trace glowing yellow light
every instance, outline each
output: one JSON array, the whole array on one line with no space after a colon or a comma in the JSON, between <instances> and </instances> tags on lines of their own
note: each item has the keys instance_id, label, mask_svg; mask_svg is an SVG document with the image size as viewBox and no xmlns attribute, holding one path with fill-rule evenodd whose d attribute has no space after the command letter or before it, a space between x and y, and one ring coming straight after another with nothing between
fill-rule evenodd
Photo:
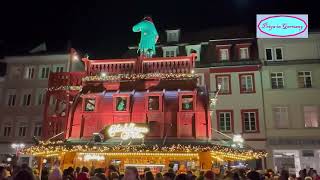
<instances>
[{"instance_id":1,"label":"glowing yellow light","mask_svg":"<svg viewBox=\"0 0 320 180\"><path fill-rule=\"evenodd\" d=\"M108 130L108 134L110 137L114 137L118 135L116 134L120 134L120 138L124 140L130 139L140 139L144 138L145 135L144 134L150 131L149 130L149 129L145 127L139 127L134 123L126 123L124 124L119 124L111 125Z\"/></svg>"},{"instance_id":2,"label":"glowing yellow light","mask_svg":"<svg viewBox=\"0 0 320 180\"><path fill-rule=\"evenodd\" d=\"M97 161L101 160L105 160L105 157L101 155L91 154L87 154L85 155L84 155L83 159L84 161L97 160Z\"/></svg>"}]
</instances>

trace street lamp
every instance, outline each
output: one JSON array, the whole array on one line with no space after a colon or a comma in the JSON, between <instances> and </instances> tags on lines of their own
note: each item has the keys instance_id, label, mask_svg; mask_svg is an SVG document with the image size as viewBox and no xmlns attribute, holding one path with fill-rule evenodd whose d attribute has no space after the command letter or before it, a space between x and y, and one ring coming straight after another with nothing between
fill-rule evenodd
<instances>
[{"instance_id":1,"label":"street lamp","mask_svg":"<svg viewBox=\"0 0 320 180\"><path fill-rule=\"evenodd\" d=\"M24 148L25 146L25 144L21 143L18 144L14 143L10 145L12 146L11 147L16 150L16 155L18 155L19 151L20 150Z\"/></svg>"},{"instance_id":2,"label":"street lamp","mask_svg":"<svg viewBox=\"0 0 320 180\"><path fill-rule=\"evenodd\" d=\"M218 84L218 88L217 86L218 89L213 98L210 99L210 105L214 107L215 107L216 103L218 99L218 95L221 89L221 84Z\"/></svg>"},{"instance_id":3,"label":"street lamp","mask_svg":"<svg viewBox=\"0 0 320 180\"><path fill-rule=\"evenodd\" d=\"M243 148L244 139L243 138L240 134L237 134L233 135L232 141L233 141L232 147L233 146L234 147L238 147Z\"/></svg>"}]
</instances>

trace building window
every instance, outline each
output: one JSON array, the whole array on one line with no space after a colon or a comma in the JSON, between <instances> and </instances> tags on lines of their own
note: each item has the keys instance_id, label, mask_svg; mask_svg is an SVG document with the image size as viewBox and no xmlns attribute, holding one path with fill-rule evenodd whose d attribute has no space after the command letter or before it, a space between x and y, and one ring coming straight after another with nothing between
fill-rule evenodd
<instances>
[{"instance_id":1,"label":"building window","mask_svg":"<svg viewBox=\"0 0 320 180\"><path fill-rule=\"evenodd\" d=\"M33 79L35 75L35 67L31 66L27 66L29 67L25 67L24 78L25 79Z\"/></svg>"},{"instance_id":2,"label":"building window","mask_svg":"<svg viewBox=\"0 0 320 180\"><path fill-rule=\"evenodd\" d=\"M64 65L53 65L53 72L64 72Z\"/></svg>"},{"instance_id":3,"label":"building window","mask_svg":"<svg viewBox=\"0 0 320 180\"><path fill-rule=\"evenodd\" d=\"M231 76L229 75L216 75L216 84L217 88L216 86L217 90L218 88L219 83L221 86L221 90L220 88L219 94L231 94Z\"/></svg>"},{"instance_id":4,"label":"building window","mask_svg":"<svg viewBox=\"0 0 320 180\"><path fill-rule=\"evenodd\" d=\"M218 130L224 132L232 132L233 129L232 125L233 127L233 115L232 111L217 110L218 127Z\"/></svg>"},{"instance_id":5,"label":"building window","mask_svg":"<svg viewBox=\"0 0 320 180\"><path fill-rule=\"evenodd\" d=\"M116 97L116 111L125 111L127 110L127 106L126 108L127 104L127 97Z\"/></svg>"},{"instance_id":6,"label":"building window","mask_svg":"<svg viewBox=\"0 0 320 180\"><path fill-rule=\"evenodd\" d=\"M48 66L42 66L41 68L40 66L39 77L41 79L47 79L49 76L50 71L50 67Z\"/></svg>"},{"instance_id":7,"label":"building window","mask_svg":"<svg viewBox=\"0 0 320 180\"><path fill-rule=\"evenodd\" d=\"M277 72L275 73L271 73L271 85L272 89L279 89L284 88L284 80L283 73L281 72Z\"/></svg>"},{"instance_id":8,"label":"building window","mask_svg":"<svg viewBox=\"0 0 320 180\"><path fill-rule=\"evenodd\" d=\"M220 56L220 60L223 61L228 61L229 59L229 49L219 49Z\"/></svg>"},{"instance_id":9,"label":"building window","mask_svg":"<svg viewBox=\"0 0 320 180\"><path fill-rule=\"evenodd\" d=\"M193 110L193 95L182 95L182 110Z\"/></svg>"},{"instance_id":10,"label":"building window","mask_svg":"<svg viewBox=\"0 0 320 180\"><path fill-rule=\"evenodd\" d=\"M51 105L55 105L57 102L57 98L56 97L52 95L51 97L50 95L50 100L49 104Z\"/></svg>"},{"instance_id":11,"label":"building window","mask_svg":"<svg viewBox=\"0 0 320 180\"><path fill-rule=\"evenodd\" d=\"M197 86L204 86L205 85L204 80L204 74L202 73L197 73L198 77L197 80Z\"/></svg>"},{"instance_id":12,"label":"building window","mask_svg":"<svg viewBox=\"0 0 320 180\"><path fill-rule=\"evenodd\" d=\"M31 94L24 94L23 97L21 104L23 106L30 106L31 102Z\"/></svg>"},{"instance_id":13,"label":"building window","mask_svg":"<svg viewBox=\"0 0 320 180\"><path fill-rule=\"evenodd\" d=\"M289 125L287 124L289 123L288 118L288 107L274 107L273 110L274 118L275 128L288 128Z\"/></svg>"},{"instance_id":14,"label":"building window","mask_svg":"<svg viewBox=\"0 0 320 180\"><path fill-rule=\"evenodd\" d=\"M18 136L21 137L25 137L27 132L27 127L25 125L21 125L19 128L18 132Z\"/></svg>"},{"instance_id":15,"label":"building window","mask_svg":"<svg viewBox=\"0 0 320 180\"><path fill-rule=\"evenodd\" d=\"M179 30L170 30L172 31L168 30L167 31L167 42L178 42L179 40Z\"/></svg>"},{"instance_id":16,"label":"building window","mask_svg":"<svg viewBox=\"0 0 320 180\"><path fill-rule=\"evenodd\" d=\"M247 47L245 48L241 48L239 49L240 53L240 59L249 59L249 48Z\"/></svg>"},{"instance_id":17,"label":"building window","mask_svg":"<svg viewBox=\"0 0 320 180\"><path fill-rule=\"evenodd\" d=\"M175 51L173 50L168 50L166 51L165 52L165 57L175 57L176 55Z\"/></svg>"},{"instance_id":18,"label":"building window","mask_svg":"<svg viewBox=\"0 0 320 180\"><path fill-rule=\"evenodd\" d=\"M304 117L305 127L310 128L315 127L319 127L319 114L318 107L316 106L304 106Z\"/></svg>"},{"instance_id":19,"label":"building window","mask_svg":"<svg viewBox=\"0 0 320 180\"><path fill-rule=\"evenodd\" d=\"M9 89L8 92L8 98L7 102L8 106L15 106L16 100L16 90L14 89Z\"/></svg>"},{"instance_id":20,"label":"building window","mask_svg":"<svg viewBox=\"0 0 320 180\"><path fill-rule=\"evenodd\" d=\"M19 66L12 66L10 69L10 70L9 74L11 79L20 79L23 72L23 68Z\"/></svg>"},{"instance_id":21,"label":"building window","mask_svg":"<svg viewBox=\"0 0 320 180\"><path fill-rule=\"evenodd\" d=\"M275 54L276 60L283 60L283 53L282 48L275 48Z\"/></svg>"},{"instance_id":22,"label":"building window","mask_svg":"<svg viewBox=\"0 0 320 180\"><path fill-rule=\"evenodd\" d=\"M33 135L37 137L40 137L42 133L42 125L40 124L36 124L34 128L34 134Z\"/></svg>"},{"instance_id":23,"label":"building window","mask_svg":"<svg viewBox=\"0 0 320 180\"><path fill-rule=\"evenodd\" d=\"M253 73L251 74L241 74L239 75L240 83L240 93L255 93L254 75Z\"/></svg>"},{"instance_id":24,"label":"building window","mask_svg":"<svg viewBox=\"0 0 320 180\"><path fill-rule=\"evenodd\" d=\"M258 110L242 110L241 113L242 113L243 129L244 132L257 132L259 131L258 118Z\"/></svg>"},{"instance_id":25,"label":"building window","mask_svg":"<svg viewBox=\"0 0 320 180\"><path fill-rule=\"evenodd\" d=\"M96 101L95 98L85 98L85 111L90 112L90 111L94 111L95 109L96 104L95 106Z\"/></svg>"},{"instance_id":26,"label":"building window","mask_svg":"<svg viewBox=\"0 0 320 180\"><path fill-rule=\"evenodd\" d=\"M4 128L3 136L5 136L6 137L11 136L12 128L10 125L5 125Z\"/></svg>"},{"instance_id":27,"label":"building window","mask_svg":"<svg viewBox=\"0 0 320 180\"><path fill-rule=\"evenodd\" d=\"M37 105L41 105L45 104L45 102L46 94L44 89L37 89L37 93L36 100Z\"/></svg>"},{"instance_id":28,"label":"building window","mask_svg":"<svg viewBox=\"0 0 320 180\"><path fill-rule=\"evenodd\" d=\"M267 62L268 61L272 61L273 59L273 50L271 48L267 48L266 50L265 48L265 54Z\"/></svg>"},{"instance_id":29,"label":"building window","mask_svg":"<svg viewBox=\"0 0 320 180\"><path fill-rule=\"evenodd\" d=\"M311 88L312 86L312 79L311 72L309 71L301 71L299 72L298 73L298 84L299 88Z\"/></svg>"},{"instance_id":30,"label":"building window","mask_svg":"<svg viewBox=\"0 0 320 180\"><path fill-rule=\"evenodd\" d=\"M148 96L148 110L159 110L159 96Z\"/></svg>"}]
</instances>

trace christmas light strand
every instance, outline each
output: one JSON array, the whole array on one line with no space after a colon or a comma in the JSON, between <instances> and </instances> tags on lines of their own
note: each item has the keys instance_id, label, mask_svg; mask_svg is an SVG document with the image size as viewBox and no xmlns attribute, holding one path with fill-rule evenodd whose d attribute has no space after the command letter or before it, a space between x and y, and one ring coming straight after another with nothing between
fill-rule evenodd
<instances>
[{"instance_id":1,"label":"christmas light strand","mask_svg":"<svg viewBox=\"0 0 320 180\"><path fill-rule=\"evenodd\" d=\"M145 145L117 145L113 146L107 145L91 145L93 146L86 145L67 143L60 141L57 142L40 142L40 144L23 150L23 153L38 156L47 156L51 154L62 154L67 152L88 153L104 153L110 155L114 154L115 155L134 156L132 155L143 156L157 156L161 155L166 154L174 156L187 156L195 153L206 152L210 152L213 157L217 157L221 159L230 160L242 160L257 159L266 157L267 153L263 151L252 150L236 149L224 146L216 145L181 145L161 146L155 145L151 146Z\"/></svg>"},{"instance_id":2,"label":"christmas light strand","mask_svg":"<svg viewBox=\"0 0 320 180\"><path fill-rule=\"evenodd\" d=\"M47 91L51 91L66 90L64 91L68 90L75 91L80 91L82 88L82 86L60 86L56 87L51 87L46 89Z\"/></svg>"},{"instance_id":3,"label":"christmas light strand","mask_svg":"<svg viewBox=\"0 0 320 180\"><path fill-rule=\"evenodd\" d=\"M144 74L128 74L108 75L103 75L105 76L99 75L91 76L87 76L82 79L83 82L90 81L110 81L129 80L136 80L153 79L157 79L174 80L191 79L196 78L199 76L198 75L191 73L148 73Z\"/></svg>"}]
</instances>

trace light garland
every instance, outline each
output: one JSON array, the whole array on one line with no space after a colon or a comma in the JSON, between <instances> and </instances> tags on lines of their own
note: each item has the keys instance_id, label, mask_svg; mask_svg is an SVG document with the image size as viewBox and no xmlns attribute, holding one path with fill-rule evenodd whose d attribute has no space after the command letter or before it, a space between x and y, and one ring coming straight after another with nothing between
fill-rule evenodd
<instances>
[{"instance_id":1,"label":"light garland","mask_svg":"<svg viewBox=\"0 0 320 180\"><path fill-rule=\"evenodd\" d=\"M47 91L51 91L66 90L64 91L68 90L75 91L80 91L82 88L82 86L60 86L56 87L51 87L46 89Z\"/></svg>"},{"instance_id":2,"label":"light garland","mask_svg":"<svg viewBox=\"0 0 320 180\"><path fill-rule=\"evenodd\" d=\"M82 79L83 82L90 81L110 81L129 80L134 80L153 79L159 79L174 80L191 79L196 78L199 76L198 75L191 73L148 73L144 74L140 73L141 74L126 74L110 75L98 76L100 75L91 76L87 76Z\"/></svg>"},{"instance_id":3,"label":"light garland","mask_svg":"<svg viewBox=\"0 0 320 180\"><path fill-rule=\"evenodd\" d=\"M242 160L257 159L266 157L267 153L263 151L258 151L238 149L234 149L229 147L217 145L177 145L165 146L161 147L157 145L150 146L142 145L130 145L126 146L120 145L113 146L99 145L90 146L86 145L72 144L64 143L61 141L56 142L40 142L39 145L24 149L23 153L38 156L46 156L49 154L60 154L68 152L87 153L100 153L104 155L113 156L139 156L174 157L198 157L198 153L205 152L210 152L212 157L218 160Z\"/></svg>"}]
</instances>

